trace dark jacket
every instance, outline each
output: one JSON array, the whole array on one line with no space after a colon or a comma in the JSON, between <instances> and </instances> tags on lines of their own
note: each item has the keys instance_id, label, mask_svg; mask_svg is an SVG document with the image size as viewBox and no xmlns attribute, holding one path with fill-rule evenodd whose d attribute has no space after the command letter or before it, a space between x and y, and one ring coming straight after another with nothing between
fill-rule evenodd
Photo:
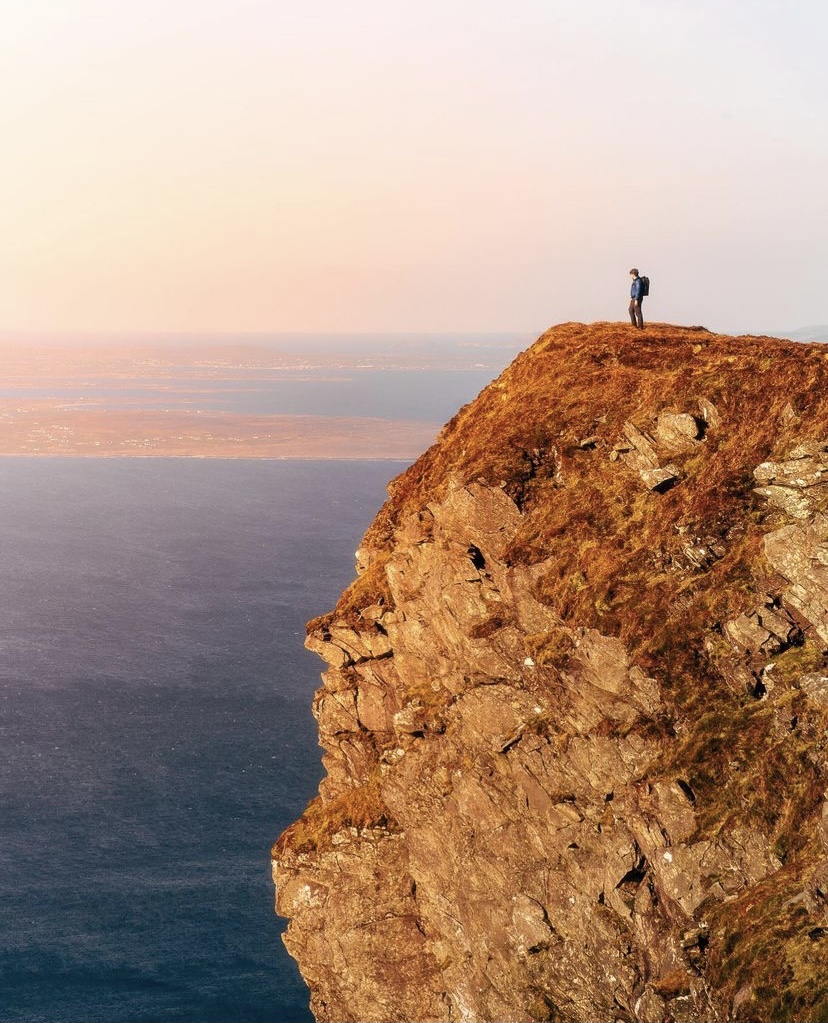
<instances>
[{"instance_id":1,"label":"dark jacket","mask_svg":"<svg viewBox=\"0 0 828 1023\"><path fill-rule=\"evenodd\" d=\"M642 292L643 288L643 284L640 276L633 279L631 286L630 295L633 300L641 300L643 296Z\"/></svg>"}]
</instances>

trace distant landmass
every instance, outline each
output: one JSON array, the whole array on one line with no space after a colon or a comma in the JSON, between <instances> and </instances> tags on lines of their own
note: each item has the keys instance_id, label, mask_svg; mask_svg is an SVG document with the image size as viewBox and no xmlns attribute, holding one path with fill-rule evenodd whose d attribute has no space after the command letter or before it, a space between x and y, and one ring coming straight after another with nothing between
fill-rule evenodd
<instances>
[{"instance_id":1,"label":"distant landmass","mask_svg":"<svg viewBox=\"0 0 828 1023\"><path fill-rule=\"evenodd\" d=\"M798 328L787 332L784 336L797 340L828 343L828 325L824 324Z\"/></svg>"},{"instance_id":2,"label":"distant landmass","mask_svg":"<svg viewBox=\"0 0 828 1023\"><path fill-rule=\"evenodd\" d=\"M526 341L505 335L388 335L281 335L246 337L173 335L146 339L126 336L106 339L42 337L0 339L0 455L144 456L252 458L412 459L433 441L442 423L505 366Z\"/></svg>"},{"instance_id":3,"label":"distant landmass","mask_svg":"<svg viewBox=\"0 0 828 1023\"><path fill-rule=\"evenodd\" d=\"M249 458L292 458L411 459L434 439L437 425L410 421L390 421L368 417L290 416L248 416L221 412L179 411L122 411L68 408L59 402L41 401L19 405L12 400L0 403L0 455L27 455L38 454L106 457L123 456Z\"/></svg>"},{"instance_id":4,"label":"distant landmass","mask_svg":"<svg viewBox=\"0 0 828 1023\"><path fill-rule=\"evenodd\" d=\"M527 334L454 333L450 334L289 334L253 335L209 334L203 335L181 334L142 336L126 334L108 336L0 334L0 356L3 360L2 379L16 375L51 378L82 373L140 376L149 373L159 376L174 374L185 368L197 368L207 376L232 372L285 369L456 369L491 368L499 373L517 352L534 339Z\"/></svg>"}]
</instances>

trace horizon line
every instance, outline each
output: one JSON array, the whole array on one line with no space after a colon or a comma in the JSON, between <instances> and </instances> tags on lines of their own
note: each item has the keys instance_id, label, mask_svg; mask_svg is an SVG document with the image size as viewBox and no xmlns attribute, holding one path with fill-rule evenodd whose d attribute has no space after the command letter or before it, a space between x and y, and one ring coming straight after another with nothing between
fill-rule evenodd
<instances>
[{"instance_id":1,"label":"horizon line","mask_svg":"<svg viewBox=\"0 0 828 1023\"><path fill-rule=\"evenodd\" d=\"M490 330L446 330L434 329L412 330L318 330L260 329L256 330L240 329L195 329L178 330L174 329L106 328L87 330L40 328L0 328L0 339L10 335L23 336L96 337L106 337L111 335L153 337L225 337L229 336L250 337L405 337L440 336L475 337L534 334L538 328Z\"/></svg>"}]
</instances>

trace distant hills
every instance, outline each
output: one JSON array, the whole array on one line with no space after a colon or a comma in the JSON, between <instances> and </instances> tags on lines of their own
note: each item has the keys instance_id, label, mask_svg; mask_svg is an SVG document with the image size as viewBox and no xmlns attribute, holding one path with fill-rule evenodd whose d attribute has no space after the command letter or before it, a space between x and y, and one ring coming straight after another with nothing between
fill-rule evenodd
<instances>
[{"instance_id":1,"label":"distant hills","mask_svg":"<svg viewBox=\"0 0 828 1023\"><path fill-rule=\"evenodd\" d=\"M828 343L828 324L818 325L803 327L787 332L784 336L797 340Z\"/></svg>"}]
</instances>

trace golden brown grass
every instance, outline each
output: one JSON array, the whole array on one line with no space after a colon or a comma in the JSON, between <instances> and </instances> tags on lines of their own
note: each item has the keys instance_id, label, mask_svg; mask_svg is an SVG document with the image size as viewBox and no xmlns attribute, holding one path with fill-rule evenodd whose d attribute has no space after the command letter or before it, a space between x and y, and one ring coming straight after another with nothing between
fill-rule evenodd
<instances>
[{"instance_id":1,"label":"golden brown grass","mask_svg":"<svg viewBox=\"0 0 828 1023\"><path fill-rule=\"evenodd\" d=\"M366 626L360 615L360 611L374 604L379 604L386 610L393 610L394 602L387 580L385 568L390 554L389 550L378 555L367 570L355 579L342 595L335 609L308 622L306 627L308 633L324 633L334 621L357 628Z\"/></svg>"},{"instance_id":2,"label":"golden brown grass","mask_svg":"<svg viewBox=\"0 0 828 1023\"><path fill-rule=\"evenodd\" d=\"M280 836L272 850L273 857L278 859L289 850L294 854L312 851L323 851L332 847L334 836L345 829L351 827L361 830L375 828L380 828L390 831L398 830L398 826L382 799L379 778L377 774L363 784L342 794L329 802L325 802L319 797L312 800L301 817Z\"/></svg>"},{"instance_id":3,"label":"golden brown grass","mask_svg":"<svg viewBox=\"0 0 828 1023\"><path fill-rule=\"evenodd\" d=\"M381 546L403 512L419 508L445 491L449 472L469 481L479 477L508 488L528 512L514 551L523 560L546 557L546 541L560 532L564 514L590 531L615 536L617 522L631 516L639 523L646 517L634 507L640 489L628 481L629 492L610 479L619 477L607 464L596 477L596 465L606 462L606 454L628 419L643 428L661 411L697 411L700 398L713 403L723 423L720 430L709 430L701 458L693 487L677 487L666 496L661 511L676 521L732 520L731 504L742 499L752 468L794 438L824 438L828 414L823 398L828 380L828 358L823 348L770 338L733 338L665 325L651 325L645 339L616 324L564 324L549 331L446 426L440 441L397 481L392 497L369 532L368 541ZM595 448L582 450L577 446L586 437L597 437ZM566 490L565 502L549 500L561 488ZM795 417L782 415L789 404Z\"/></svg>"},{"instance_id":4,"label":"golden brown grass","mask_svg":"<svg viewBox=\"0 0 828 1023\"><path fill-rule=\"evenodd\" d=\"M828 948L828 930L815 924L810 910L815 888L812 865L820 862L824 855L813 840L781 870L732 901L712 907L708 915L711 939L706 978L727 1005L747 984L751 995L740 1007L734 1018L741 1021L800 1021L804 1023L828 1023L828 973L825 967Z\"/></svg>"}]
</instances>

